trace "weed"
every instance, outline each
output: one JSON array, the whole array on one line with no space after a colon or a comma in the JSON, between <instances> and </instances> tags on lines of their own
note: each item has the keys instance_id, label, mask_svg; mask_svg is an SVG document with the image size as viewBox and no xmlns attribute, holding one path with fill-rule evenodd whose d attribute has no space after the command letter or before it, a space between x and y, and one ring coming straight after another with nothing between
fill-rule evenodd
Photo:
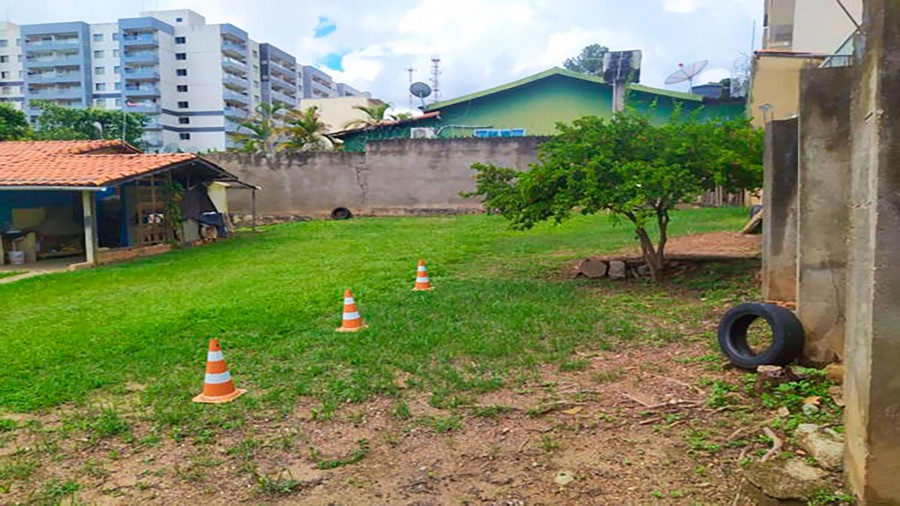
<instances>
[{"instance_id":1,"label":"weed","mask_svg":"<svg viewBox=\"0 0 900 506\"><path fill-rule=\"evenodd\" d=\"M562 448L562 443L558 440L549 434L541 434L539 445L544 451L548 453L552 453Z\"/></svg>"},{"instance_id":2,"label":"weed","mask_svg":"<svg viewBox=\"0 0 900 506\"><path fill-rule=\"evenodd\" d=\"M398 400L394 405L391 411L391 415L398 420L407 420L411 418L411 413L408 404L402 400Z\"/></svg>"},{"instance_id":3,"label":"weed","mask_svg":"<svg viewBox=\"0 0 900 506\"><path fill-rule=\"evenodd\" d=\"M29 479L39 464L38 460L29 458L21 457L0 466L0 481L12 481Z\"/></svg>"},{"instance_id":4,"label":"weed","mask_svg":"<svg viewBox=\"0 0 900 506\"><path fill-rule=\"evenodd\" d=\"M310 456L316 463L317 468L323 470L333 469L349 465L355 464L359 462L368 455L369 449L369 445L367 439L362 439L358 440L358 448L345 458L331 460L323 459L320 453L314 448L310 447Z\"/></svg>"},{"instance_id":5,"label":"weed","mask_svg":"<svg viewBox=\"0 0 900 506\"><path fill-rule=\"evenodd\" d=\"M463 427L461 422L462 418L456 414L445 418L437 417L424 417L418 420L418 424L426 427L430 427L437 432L441 433L461 430Z\"/></svg>"},{"instance_id":6,"label":"weed","mask_svg":"<svg viewBox=\"0 0 900 506\"><path fill-rule=\"evenodd\" d=\"M40 496L50 502L58 503L62 499L67 496L72 495L80 489L80 485L76 482L71 480L63 481L56 479L52 479L43 484Z\"/></svg>"},{"instance_id":7,"label":"weed","mask_svg":"<svg viewBox=\"0 0 900 506\"><path fill-rule=\"evenodd\" d=\"M294 492L303 486L303 482L294 478L288 470L284 469L277 476L273 477L262 475L257 475L256 480L257 486L262 493L269 495L286 495Z\"/></svg>"},{"instance_id":8,"label":"weed","mask_svg":"<svg viewBox=\"0 0 900 506\"><path fill-rule=\"evenodd\" d=\"M597 373L593 376L593 380L598 383L608 383L617 381L621 379L624 375L624 371L620 370L613 370L609 371L602 371Z\"/></svg>"},{"instance_id":9,"label":"weed","mask_svg":"<svg viewBox=\"0 0 900 506\"><path fill-rule=\"evenodd\" d=\"M235 456L242 459L249 459L253 457L255 453L262 445L260 440L255 438L246 438L236 445L226 450L226 454L230 456Z\"/></svg>"},{"instance_id":10,"label":"weed","mask_svg":"<svg viewBox=\"0 0 900 506\"><path fill-rule=\"evenodd\" d=\"M495 418L514 410L511 407L498 405L492 405L488 406L478 406L472 409L472 413L474 416L486 418Z\"/></svg>"},{"instance_id":11,"label":"weed","mask_svg":"<svg viewBox=\"0 0 900 506\"><path fill-rule=\"evenodd\" d=\"M690 449L696 451L700 451L708 453L715 453L720 450L721 446L708 440L709 435L707 431L698 429L693 429L684 435L687 444Z\"/></svg>"},{"instance_id":12,"label":"weed","mask_svg":"<svg viewBox=\"0 0 900 506\"><path fill-rule=\"evenodd\" d=\"M717 380L710 383L711 389L706 401L707 406L716 408L726 406L734 403L734 392L738 389L733 385L725 381Z\"/></svg>"},{"instance_id":13,"label":"weed","mask_svg":"<svg viewBox=\"0 0 900 506\"><path fill-rule=\"evenodd\" d=\"M658 499L661 499L665 497L665 495L662 491L658 490L654 490L651 492L651 496Z\"/></svg>"},{"instance_id":14,"label":"weed","mask_svg":"<svg viewBox=\"0 0 900 506\"><path fill-rule=\"evenodd\" d=\"M569 360L564 362L559 365L559 372L571 372L580 371L586 369L590 365L590 361L586 359L579 359L575 360Z\"/></svg>"},{"instance_id":15,"label":"weed","mask_svg":"<svg viewBox=\"0 0 900 506\"><path fill-rule=\"evenodd\" d=\"M109 475L110 471L104 468L100 462L95 459L88 459L85 463L82 468L85 473L90 476L94 478L101 478Z\"/></svg>"},{"instance_id":16,"label":"weed","mask_svg":"<svg viewBox=\"0 0 900 506\"><path fill-rule=\"evenodd\" d=\"M851 505L855 503L855 498L852 496L841 491L818 490L807 502L807 506L820 506Z\"/></svg>"},{"instance_id":17,"label":"weed","mask_svg":"<svg viewBox=\"0 0 900 506\"><path fill-rule=\"evenodd\" d=\"M0 418L0 433L15 430L19 425L13 420L6 419L4 418Z\"/></svg>"}]
</instances>

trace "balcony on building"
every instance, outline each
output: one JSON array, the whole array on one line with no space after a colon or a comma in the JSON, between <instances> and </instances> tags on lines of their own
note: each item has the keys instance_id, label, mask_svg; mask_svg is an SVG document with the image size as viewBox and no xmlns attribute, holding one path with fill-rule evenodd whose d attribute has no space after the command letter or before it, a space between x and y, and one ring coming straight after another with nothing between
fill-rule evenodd
<instances>
[{"instance_id":1,"label":"balcony on building","mask_svg":"<svg viewBox=\"0 0 900 506\"><path fill-rule=\"evenodd\" d=\"M149 50L145 50L143 51L127 51L123 54L122 61L126 64L159 64L159 56L157 51Z\"/></svg>"},{"instance_id":2,"label":"balcony on building","mask_svg":"<svg viewBox=\"0 0 900 506\"><path fill-rule=\"evenodd\" d=\"M78 49L80 44L80 40L76 33L68 35L49 35L26 37L23 43L24 51L27 53L31 51L46 51L55 50Z\"/></svg>"},{"instance_id":3,"label":"balcony on building","mask_svg":"<svg viewBox=\"0 0 900 506\"><path fill-rule=\"evenodd\" d=\"M43 52L26 53L24 65L25 69L44 68L69 67L80 67L85 61L78 52Z\"/></svg>"},{"instance_id":4,"label":"balcony on building","mask_svg":"<svg viewBox=\"0 0 900 506\"><path fill-rule=\"evenodd\" d=\"M235 121L226 117L225 124L225 131L229 133L239 133L241 128L242 128L239 121Z\"/></svg>"},{"instance_id":5,"label":"balcony on building","mask_svg":"<svg viewBox=\"0 0 900 506\"><path fill-rule=\"evenodd\" d=\"M226 87L240 91L246 91L249 87L249 83L247 79L239 75L228 73L230 72L223 72L223 83Z\"/></svg>"},{"instance_id":6,"label":"balcony on building","mask_svg":"<svg viewBox=\"0 0 900 506\"><path fill-rule=\"evenodd\" d=\"M137 66L133 67L127 67L123 69L125 81L138 80L158 80L160 77L159 69L155 66Z\"/></svg>"},{"instance_id":7,"label":"balcony on building","mask_svg":"<svg viewBox=\"0 0 900 506\"><path fill-rule=\"evenodd\" d=\"M289 82L296 82L296 69L291 69L287 63L283 63L276 60L269 60L269 74L281 76L285 80Z\"/></svg>"},{"instance_id":8,"label":"balcony on building","mask_svg":"<svg viewBox=\"0 0 900 506\"><path fill-rule=\"evenodd\" d=\"M236 119L240 121L247 119L249 116L249 112L247 109L233 106L226 105L224 109L224 114L226 118L231 118Z\"/></svg>"},{"instance_id":9,"label":"balcony on building","mask_svg":"<svg viewBox=\"0 0 900 506\"><path fill-rule=\"evenodd\" d=\"M292 108L296 106L297 102L296 98L287 95L273 90L270 93L270 97L272 101L280 103L285 106Z\"/></svg>"},{"instance_id":10,"label":"balcony on building","mask_svg":"<svg viewBox=\"0 0 900 506\"><path fill-rule=\"evenodd\" d=\"M269 79L270 87L274 89L278 89L288 93L289 94L296 91L297 87L296 84L285 80L273 74L269 74Z\"/></svg>"},{"instance_id":11,"label":"balcony on building","mask_svg":"<svg viewBox=\"0 0 900 506\"><path fill-rule=\"evenodd\" d=\"M144 130L152 130L150 131L162 130L163 126L160 120L158 115L152 116L150 120L144 125Z\"/></svg>"},{"instance_id":12,"label":"balcony on building","mask_svg":"<svg viewBox=\"0 0 900 506\"><path fill-rule=\"evenodd\" d=\"M27 81L37 83L45 83L49 84L53 83L80 82L84 79L84 74L74 66L75 70L63 70L59 68L54 68L54 70L34 71L30 71L27 75Z\"/></svg>"},{"instance_id":13,"label":"balcony on building","mask_svg":"<svg viewBox=\"0 0 900 506\"><path fill-rule=\"evenodd\" d=\"M223 97L226 103L236 103L244 105L249 105L250 101L250 96L225 88L223 91Z\"/></svg>"},{"instance_id":14,"label":"balcony on building","mask_svg":"<svg viewBox=\"0 0 900 506\"><path fill-rule=\"evenodd\" d=\"M222 60L223 69L242 75L246 75L248 71L247 64L239 60L229 57L225 56Z\"/></svg>"},{"instance_id":15,"label":"balcony on building","mask_svg":"<svg viewBox=\"0 0 900 506\"><path fill-rule=\"evenodd\" d=\"M145 82L137 81L134 83L126 84L123 91L123 94L128 97L158 97L162 94L160 88L155 84L151 82Z\"/></svg>"},{"instance_id":16,"label":"balcony on building","mask_svg":"<svg viewBox=\"0 0 900 506\"><path fill-rule=\"evenodd\" d=\"M84 89L79 86L64 87L50 86L45 87L29 87L27 94L31 100L46 100L50 101L59 100L82 99L85 95Z\"/></svg>"},{"instance_id":17,"label":"balcony on building","mask_svg":"<svg viewBox=\"0 0 900 506\"><path fill-rule=\"evenodd\" d=\"M151 101L128 101L124 104L126 112L149 114L158 114L161 112L161 108L159 104Z\"/></svg>"},{"instance_id":18,"label":"balcony on building","mask_svg":"<svg viewBox=\"0 0 900 506\"><path fill-rule=\"evenodd\" d=\"M242 61L246 59L247 55L247 45L234 42L224 38L221 43L221 49L223 54Z\"/></svg>"},{"instance_id":19,"label":"balcony on building","mask_svg":"<svg viewBox=\"0 0 900 506\"><path fill-rule=\"evenodd\" d=\"M151 48L157 48L159 45L159 38L156 32L126 32L121 37L122 46L126 49Z\"/></svg>"}]
</instances>

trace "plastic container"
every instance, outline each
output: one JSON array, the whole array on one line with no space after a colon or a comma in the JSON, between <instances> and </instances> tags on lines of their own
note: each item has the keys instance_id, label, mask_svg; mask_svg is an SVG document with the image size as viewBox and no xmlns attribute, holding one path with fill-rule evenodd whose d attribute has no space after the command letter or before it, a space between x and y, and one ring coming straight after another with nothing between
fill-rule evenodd
<instances>
[{"instance_id":1,"label":"plastic container","mask_svg":"<svg viewBox=\"0 0 900 506\"><path fill-rule=\"evenodd\" d=\"M7 254L8 260L11 265L23 265L25 262L25 251L9 251Z\"/></svg>"}]
</instances>

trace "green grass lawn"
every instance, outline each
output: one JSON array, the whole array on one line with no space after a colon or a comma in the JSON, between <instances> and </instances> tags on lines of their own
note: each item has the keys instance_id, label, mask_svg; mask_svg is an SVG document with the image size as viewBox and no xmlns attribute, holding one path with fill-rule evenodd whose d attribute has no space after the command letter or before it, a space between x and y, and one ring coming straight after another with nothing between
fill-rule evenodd
<instances>
[{"instance_id":1,"label":"green grass lawn","mask_svg":"<svg viewBox=\"0 0 900 506\"><path fill-rule=\"evenodd\" d=\"M634 315L599 304L581 288L583 282L561 280L556 275L572 258L615 250L631 243L633 234L625 227L614 228L605 217L580 217L558 226L546 224L527 232L510 231L499 216L433 217L306 222L273 227L262 233L121 265L36 278L0 286L0 411L31 411L84 400L94 391L123 392L128 381L147 386L142 396L159 422L175 424L198 416L206 407L189 402L201 387L208 338L219 338L236 383L251 393L215 412L229 420L260 410L291 410L301 394L318 398L326 413L341 403L396 392L394 375L404 371L408 384L433 392L435 405L450 402L457 391L486 392L527 373L542 362L563 363L578 346L628 337L638 331ZM706 209L675 212L671 228L676 235L741 227L747 215L742 209ZM344 287L353 289L369 329L361 334L337 334ZM411 292L416 259L427 259L435 292Z\"/></svg>"}]
</instances>

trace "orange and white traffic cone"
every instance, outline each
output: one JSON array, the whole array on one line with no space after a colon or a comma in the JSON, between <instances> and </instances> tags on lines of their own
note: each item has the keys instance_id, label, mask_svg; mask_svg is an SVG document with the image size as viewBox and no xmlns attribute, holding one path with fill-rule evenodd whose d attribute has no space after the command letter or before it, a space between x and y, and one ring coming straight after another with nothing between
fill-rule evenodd
<instances>
[{"instance_id":1,"label":"orange and white traffic cone","mask_svg":"<svg viewBox=\"0 0 900 506\"><path fill-rule=\"evenodd\" d=\"M209 346L205 379L202 393L193 398L193 402L202 403L229 403L247 391L244 389L236 389L223 357L221 349L216 339L210 339Z\"/></svg>"},{"instance_id":2,"label":"orange and white traffic cone","mask_svg":"<svg viewBox=\"0 0 900 506\"><path fill-rule=\"evenodd\" d=\"M430 283L427 269L426 264L424 260L419 260L418 262L416 279L414 288L412 289L415 291L428 291L433 289Z\"/></svg>"},{"instance_id":3,"label":"orange and white traffic cone","mask_svg":"<svg viewBox=\"0 0 900 506\"><path fill-rule=\"evenodd\" d=\"M344 304L341 327L337 328L337 332L356 332L361 330L365 327L362 322L360 315L351 290L347 289L344 294Z\"/></svg>"}]
</instances>

